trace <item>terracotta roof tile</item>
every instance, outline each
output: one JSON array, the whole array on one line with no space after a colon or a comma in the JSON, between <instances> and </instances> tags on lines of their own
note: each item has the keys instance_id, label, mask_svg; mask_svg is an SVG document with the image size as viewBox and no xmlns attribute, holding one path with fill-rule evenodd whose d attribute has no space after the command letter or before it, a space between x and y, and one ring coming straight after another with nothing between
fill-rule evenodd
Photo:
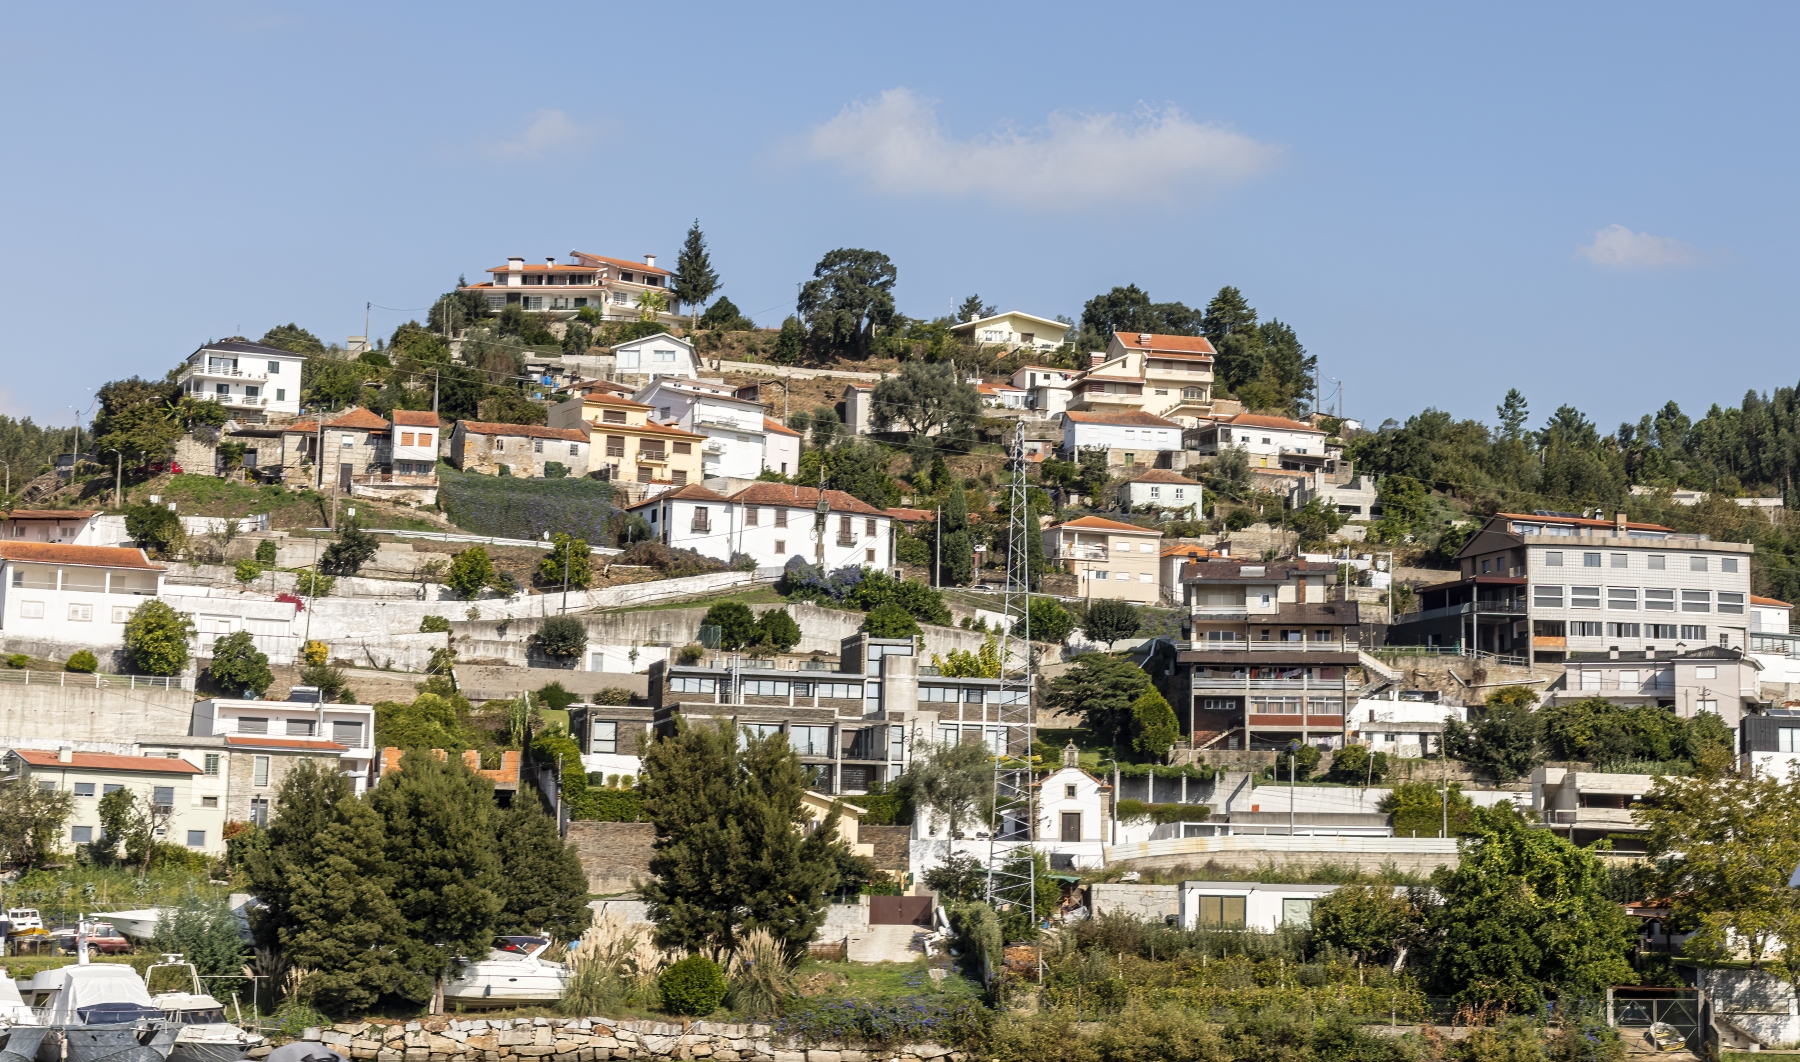
<instances>
[{"instance_id":1,"label":"terracotta roof tile","mask_svg":"<svg viewBox=\"0 0 1800 1062\"><path fill-rule=\"evenodd\" d=\"M413 427L439 427L441 423L438 414L429 411L394 410L392 416L392 420L395 425Z\"/></svg>"},{"instance_id":2,"label":"terracotta roof tile","mask_svg":"<svg viewBox=\"0 0 1800 1062\"><path fill-rule=\"evenodd\" d=\"M520 270L513 270L510 265L488 268L486 272L493 273L528 272L594 272L597 267L590 265L571 264L561 263L524 263Z\"/></svg>"},{"instance_id":3,"label":"terracotta roof tile","mask_svg":"<svg viewBox=\"0 0 1800 1062\"><path fill-rule=\"evenodd\" d=\"M1754 595L1750 597L1751 603L1772 607L1780 607L1789 608L1794 607L1789 603L1776 599Z\"/></svg>"},{"instance_id":4,"label":"terracotta roof tile","mask_svg":"<svg viewBox=\"0 0 1800 1062\"><path fill-rule=\"evenodd\" d=\"M1070 528L1082 530L1101 530L1125 532L1147 535L1155 535L1160 537L1161 533L1157 530L1091 516L1087 516L1053 526L1044 530L1053 530L1061 528Z\"/></svg>"},{"instance_id":5,"label":"terracotta roof tile","mask_svg":"<svg viewBox=\"0 0 1800 1062\"><path fill-rule=\"evenodd\" d=\"M811 509L816 507L819 496L819 488L763 482L752 483L728 499L736 503ZM824 494L833 513L852 513L871 516L887 516L888 514L844 492L827 489Z\"/></svg>"},{"instance_id":6,"label":"terracotta roof tile","mask_svg":"<svg viewBox=\"0 0 1800 1062\"><path fill-rule=\"evenodd\" d=\"M657 267L648 265L640 261L626 260L597 255L576 252L587 258L632 271L650 273L665 276L674 276L673 272ZM583 268L593 268L591 265Z\"/></svg>"},{"instance_id":7,"label":"terracotta roof tile","mask_svg":"<svg viewBox=\"0 0 1800 1062\"><path fill-rule=\"evenodd\" d=\"M589 392L584 399L585 404L591 404L624 407L647 410L653 407L646 404L637 402L607 394L600 394Z\"/></svg>"},{"instance_id":8,"label":"terracotta roof tile","mask_svg":"<svg viewBox=\"0 0 1800 1062\"><path fill-rule=\"evenodd\" d=\"M1300 431L1324 435L1323 430L1306 423L1282 417L1241 413L1216 419L1215 423L1223 425L1260 427L1290 431Z\"/></svg>"},{"instance_id":9,"label":"terracotta roof tile","mask_svg":"<svg viewBox=\"0 0 1800 1062\"><path fill-rule=\"evenodd\" d=\"M151 563L141 549L129 547L113 547L8 541L0 542L0 560L94 567L125 568L153 571L166 571L164 567Z\"/></svg>"},{"instance_id":10,"label":"terracotta roof tile","mask_svg":"<svg viewBox=\"0 0 1800 1062\"><path fill-rule=\"evenodd\" d=\"M904 523L914 523L934 520L936 513L932 510L894 507L886 511L889 516Z\"/></svg>"},{"instance_id":11,"label":"terracotta roof tile","mask_svg":"<svg viewBox=\"0 0 1800 1062\"><path fill-rule=\"evenodd\" d=\"M626 508L633 509L658 503L665 500L679 500L701 502L715 502L723 504L729 503L729 499L699 484L689 484L674 490L662 492Z\"/></svg>"},{"instance_id":12,"label":"terracotta roof tile","mask_svg":"<svg viewBox=\"0 0 1800 1062\"><path fill-rule=\"evenodd\" d=\"M336 742L320 739L299 739L270 737L258 735L226 735L226 741L229 746L240 747L259 747L285 749L328 751L347 751L348 747Z\"/></svg>"},{"instance_id":13,"label":"terracotta roof tile","mask_svg":"<svg viewBox=\"0 0 1800 1062\"><path fill-rule=\"evenodd\" d=\"M523 425L468 421L458 421L458 426L467 434L490 436L509 436L581 442L587 442L590 434L579 429L550 428L537 425Z\"/></svg>"},{"instance_id":14,"label":"terracotta roof tile","mask_svg":"<svg viewBox=\"0 0 1800 1062\"><path fill-rule=\"evenodd\" d=\"M73 752L69 762L60 761L58 751L14 748L11 752L32 767L125 771L150 773L197 775L203 773L200 768L181 758L137 756L81 752Z\"/></svg>"},{"instance_id":15,"label":"terracotta roof tile","mask_svg":"<svg viewBox=\"0 0 1800 1062\"><path fill-rule=\"evenodd\" d=\"M355 429L377 431L386 431L390 426L388 420L366 409L358 408L350 411L337 418L326 423L326 428Z\"/></svg>"},{"instance_id":16,"label":"terracotta roof tile","mask_svg":"<svg viewBox=\"0 0 1800 1062\"><path fill-rule=\"evenodd\" d=\"M766 416L763 418L765 431L797 437L799 437L800 433L779 423L779 422Z\"/></svg>"},{"instance_id":17,"label":"terracotta roof tile","mask_svg":"<svg viewBox=\"0 0 1800 1062\"><path fill-rule=\"evenodd\" d=\"M1076 423L1107 425L1180 429L1181 425L1140 410L1126 410L1115 412L1066 411L1062 415Z\"/></svg>"},{"instance_id":18,"label":"terracotta roof tile","mask_svg":"<svg viewBox=\"0 0 1800 1062\"><path fill-rule=\"evenodd\" d=\"M65 519L85 520L99 514L99 510L45 510L19 509L5 514L5 518L12 519L32 520Z\"/></svg>"},{"instance_id":19,"label":"terracotta roof tile","mask_svg":"<svg viewBox=\"0 0 1800 1062\"><path fill-rule=\"evenodd\" d=\"M1197 482L1187 478L1173 471L1164 469L1147 469L1126 482L1141 483L1177 484L1192 486L1202 486Z\"/></svg>"},{"instance_id":20,"label":"terracotta roof tile","mask_svg":"<svg viewBox=\"0 0 1800 1062\"><path fill-rule=\"evenodd\" d=\"M1112 336L1128 349L1142 351L1170 351L1209 355L1216 353L1215 349L1205 337L1161 334L1149 334L1149 343L1140 342L1140 332L1114 332Z\"/></svg>"}]
</instances>

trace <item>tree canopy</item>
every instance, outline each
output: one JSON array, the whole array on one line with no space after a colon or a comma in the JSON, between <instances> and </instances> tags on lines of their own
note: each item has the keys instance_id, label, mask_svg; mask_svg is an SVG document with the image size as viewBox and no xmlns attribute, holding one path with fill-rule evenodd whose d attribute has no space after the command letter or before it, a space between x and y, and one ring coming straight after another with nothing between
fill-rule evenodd
<instances>
[{"instance_id":1,"label":"tree canopy","mask_svg":"<svg viewBox=\"0 0 1800 1062\"><path fill-rule=\"evenodd\" d=\"M813 278L802 285L796 309L815 342L830 353L867 357L876 329L891 323L896 313L892 290L897 279L897 270L886 254L865 249L843 248L826 253L815 267Z\"/></svg>"}]
</instances>

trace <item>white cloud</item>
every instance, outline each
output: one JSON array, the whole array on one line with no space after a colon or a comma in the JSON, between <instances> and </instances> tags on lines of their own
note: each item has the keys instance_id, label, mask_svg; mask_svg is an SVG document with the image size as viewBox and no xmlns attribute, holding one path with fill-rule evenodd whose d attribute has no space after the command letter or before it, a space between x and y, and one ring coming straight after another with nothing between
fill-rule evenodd
<instances>
[{"instance_id":1,"label":"white cloud","mask_svg":"<svg viewBox=\"0 0 1800 1062\"><path fill-rule=\"evenodd\" d=\"M1645 232L1635 232L1623 225L1615 223L1595 233L1592 243L1578 246L1575 253L1599 265L1622 268L1684 266L1699 263L1703 257L1694 247L1672 238L1656 236Z\"/></svg>"},{"instance_id":2,"label":"white cloud","mask_svg":"<svg viewBox=\"0 0 1800 1062\"><path fill-rule=\"evenodd\" d=\"M510 159L540 158L565 149L577 148L586 144L594 134L593 130L574 121L563 110L543 110L535 113L526 127L516 139L489 143L481 146L481 153L493 158Z\"/></svg>"},{"instance_id":3,"label":"white cloud","mask_svg":"<svg viewBox=\"0 0 1800 1062\"><path fill-rule=\"evenodd\" d=\"M1052 113L1042 128L1024 133L1006 129L976 139L954 139L941 125L932 104L904 88L894 88L874 100L849 104L838 116L812 129L809 146L814 157L837 162L846 172L862 177L871 189L885 193L929 193L953 197L982 194L1043 209L1068 208L1107 199L1168 199L1180 192L1202 192L1241 181L1270 167L1281 151L1216 124L1195 122L1176 108L1142 109L1134 115Z\"/></svg>"}]
</instances>

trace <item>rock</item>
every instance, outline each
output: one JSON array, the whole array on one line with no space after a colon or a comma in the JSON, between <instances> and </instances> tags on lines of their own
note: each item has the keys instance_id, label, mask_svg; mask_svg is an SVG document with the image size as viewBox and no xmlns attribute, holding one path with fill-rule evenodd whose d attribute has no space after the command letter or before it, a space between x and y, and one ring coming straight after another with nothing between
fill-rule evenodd
<instances>
[{"instance_id":1,"label":"rock","mask_svg":"<svg viewBox=\"0 0 1800 1062\"><path fill-rule=\"evenodd\" d=\"M539 1027L544 1027L550 1024L548 1020L541 1016L531 1019L533 1025Z\"/></svg>"},{"instance_id":2,"label":"rock","mask_svg":"<svg viewBox=\"0 0 1800 1062\"><path fill-rule=\"evenodd\" d=\"M318 1041L321 1035L321 1031L320 1027L305 1027L302 1032L300 1039L310 1041Z\"/></svg>"},{"instance_id":3,"label":"rock","mask_svg":"<svg viewBox=\"0 0 1800 1062\"><path fill-rule=\"evenodd\" d=\"M462 1045L459 1041L448 1036L432 1033L426 1033L426 1046L435 1055L453 1055L462 1052Z\"/></svg>"},{"instance_id":4,"label":"rock","mask_svg":"<svg viewBox=\"0 0 1800 1062\"><path fill-rule=\"evenodd\" d=\"M547 1023L532 1030L531 1045L538 1047L550 1047L554 1042L553 1034Z\"/></svg>"},{"instance_id":5,"label":"rock","mask_svg":"<svg viewBox=\"0 0 1800 1062\"><path fill-rule=\"evenodd\" d=\"M615 1037L597 1034L589 1038L592 1047L602 1049L611 1050L619 1047L619 1042Z\"/></svg>"},{"instance_id":6,"label":"rock","mask_svg":"<svg viewBox=\"0 0 1800 1062\"><path fill-rule=\"evenodd\" d=\"M428 1034L416 1023L409 1023L403 1035L404 1047L408 1050L429 1048Z\"/></svg>"},{"instance_id":7,"label":"rock","mask_svg":"<svg viewBox=\"0 0 1800 1062\"><path fill-rule=\"evenodd\" d=\"M410 1032L421 1031L423 1027L421 1023L417 1021L409 1021L404 1026L404 1032Z\"/></svg>"},{"instance_id":8,"label":"rock","mask_svg":"<svg viewBox=\"0 0 1800 1062\"><path fill-rule=\"evenodd\" d=\"M315 1038L320 1042L335 1048L347 1048L351 1042L352 1038L348 1033L337 1031L335 1028L329 1031L323 1031Z\"/></svg>"},{"instance_id":9,"label":"rock","mask_svg":"<svg viewBox=\"0 0 1800 1062\"><path fill-rule=\"evenodd\" d=\"M807 1052L807 1062L840 1062L840 1052L833 1050L814 1049Z\"/></svg>"},{"instance_id":10,"label":"rock","mask_svg":"<svg viewBox=\"0 0 1800 1062\"><path fill-rule=\"evenodd\" d=\"M770 1053L774 1062L807 1062L807 1057L804 1052L775 1050Z\"/></svg>"},{"instance_id":11,"label":"rock","mask_svg":"<svg viewBox=\"0 0 1800 1062\"><path fill-rule=\"evenodd\" d=\"M540 1058L555 1054L553 1047L533 1045L514 1048L513 1053L521 1057Z\"/></svg>"},{"instance_id":12,"label":"rock","mask_svg":"<svg viewBox=\"0 0 1800 1062\"><path fill-rule=\"evenodd\" d=\"M360 1036L370 1028L369 1022L356 1022L354 1023L339 1023L333 1027L338 1031L346 1033L354 1037Z\"/></svg>"},{"instance_id":13,"label":"rock","mask_svg":"<svg viewBox=\"0 0 1800 1062\"><path fill-rule=\"evenodd\" d=\"M403 1055L404 1062L430 1062L430 1050L420 1047L409 1047L404 1050Z\"/></svg>"},{"instance_id":14,"label":"rock","mask_svg":"<svg viewBox=\"0 0 1800 1062\"><path fill-rule=\"evenodd\" d=\"M847 1050L839 1052L841 1062L868 1062L869 1057L867 1053L859 1050Z\"/></svg>"},{"instance_id":15,"label":"rock","mask_svg":"<svg viewBox=\"0 0 1800 1062\"><path fill-rule=\"evenodd\" d=\"M247 1052L248 1057L255 1059L260 1059L265 1058L272 1052L273 1047L265 1044L254 1048Z\"/></svg>"},{"instance_id":16,"label":"rock","mask_svg":"<svg viewBox=\"0 0 1800 1062\"><path fill-rule=\"evenodd\" d=\"M512 1047L529 1046L534 1043L535 1037L533 1031L508 1028L500 1030L497 1035L497 1046L501 1048Z\"/></svg>"},{"instance_id":17,"label":"rock","mask_svg":"<svg viewBox=\"0 0 1800 1062\"><path fill-rule=\"evenodd\" d=\"M469 1033L460 1029L451 1029L444 1033L445 1037L455 1041L459 1044L466 1043Z\"/></svg>"}]
</instances>

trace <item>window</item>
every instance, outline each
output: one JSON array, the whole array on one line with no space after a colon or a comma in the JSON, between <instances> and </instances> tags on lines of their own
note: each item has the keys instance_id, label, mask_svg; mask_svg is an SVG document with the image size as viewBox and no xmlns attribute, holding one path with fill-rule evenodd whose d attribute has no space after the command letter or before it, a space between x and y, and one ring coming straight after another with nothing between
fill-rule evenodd
<instances>
[{"instance_id":1,"label":"window","mask_svg":"<svg viewBox=\"0 0 1800 1062\"><path fill-rule=\"evenodd\" d=\"M1628 559L1628 555L1623 553L1614 553L1610 555L1610 567L1617 569L1629 568Z\"/></svg>"},{"instance_id":2,"label":"window","mask_svg":"<svg viewBox=\"0 0 1800 1062\"><path fill-rule=\"evenodd\" d=\"M685 693L704 693L711 694L716 693L716 679L709 677L676 676L669 679L667 688L670 692Z\"/></svg>"},{"instance_id":3,"label":"window","mask_svg":"<svg viewBox=\"0 0 1800 1062\"><path fill-rule=\"evenodd\" d=\"M1676 625L1668 624L1646 624L1644 628L1646 637L1652 639L1674 639L1678 637L1678 629Z\"/></svg>"},{"instance_id":4,"label":"window","mask_svg":"<svg viewBox=\"0 0 1800 1062\"><path fill-rule=\"evenodd\" d=\"M1603 626L1600 622L1575 621L1568 624L1568 632L1570 637L1590 637L1597 638L1602 636Z\"/></svg>"},{"instance_id":5,"label":"window","mask_svg":"<svg viewBox=\"0 0 1800 1062\"><path fill-rule=\"evenodd\" d=\"M206 830L188 830L186 833L186 845L191 848L203 848L206 844Z\"/></svg>"},{"instance_id":6,"label":"window","mask_svg":"<svg viewBox=\"0 0 1800 1062\"><path fill-rule=\"evenodd\" d=\"M253 765L253 785L260 787L265 787L269 785L270 764L271 758L265 755L254 756Z\"/></svg>"},{"instance_id":7,"label":"window","mask_svg":"<svg viewBox=\"0 0 1800 1062\"><path fill-rule=\"evenodd\" d=\"M70 838L72 844L88 844L93 842L93 826L72 826ZM1789 732L1783 731L1784 735Z\"/></svg>"},{"instance_id":8,"label":"window","mask_svg":"<svg viewBox=\"0 0 1800 1062\"><path fill-rule=\"evenodd\" d=\"M73 795L77 797L86 797L90 798L96 796L96 783L90 782L77 782L73 784Z\"/></svg>"},{"instance_id":9,"label":"window","mask_svg":"<svg viewBox=\"0 0 1800 1062\"><path fill-rule=\"evenodd\" d=\"M603 411L602 418L602 422L609 424L627 424L626 412L613 410Z\"/></svg>"},{"instance_id":10,"label":"window","mask_svg":"<svg viewBox=\"0 0 1800 1062\"><path fill-rule=\"evenodd\" d=\"M40 601L20 601L20 617L27 619L40 619L45 617L45 604ZM20 573L15 572L15 577Z\"/></svg>"},{"instance_id":11,"label":"window","mask_svg":"<svg viewBox=\"0 0 1800 1062\"><path fill-rule=\"evenodd\" d=\"M1580 677L1580 688L1585 691L1599 690L1601 686L1602 673L1597 670L1583 670Z\"/></svg>"},{"instance_id":12,"label":"window","mask_svg":"<svg viewBox=\"0 0 1800 1062\"><path fill-rule=\"evenodd\" d=\"M280 374L280 363L276 361L269 361L267 364L267 375L276 375Z\"/></svg>"},{"instance_id":13,"label":"window","mask_svg":"<svg viewBox=\"0 0 1800 1062\"><path fill-rule=\"evenodd\" d=\"M1703 625L1680 625L1680 637L1685 641L1695 641L1704 642L1707 637L1707 628Z\"/></svg>"},{"instance_id":14,"label":"window","mask_svg":"<svg viewBox=\"0 0 1800 1062\"><path fill-rule=\"evenodd\" d=\"M256 385L246 385L244 389L244 394L246 398L257 398L260 394L260 387Z\"/></svg>"},{"instance_id":15,"label":"window","mask_svg":"<svg viewBox=\"0 0 1800 1062\"><path fill-rule=\"evenodd\" d=\"M1544 554L1544 561L1546 566L1550 566L1559 567L1563 565L1563 554L1559 551L1549 551Z\"/></svg>"},{"instance_id":16,"label":"window","mask_svg":"<svg viewBox=\"0 0 1800 1062\"><path fill-rule=\"evenodd\" d=\"M1608 623L1607 628L1607 637L1618 638L1637 639L1639 635L1640 625L1636 623Z\"/></svg>"},{"instance_id":17,"label":"window","mask_svg":"<svg viewBox=\"0 0 1800 1062\"><path fill-rule=\"evenodd\" d=\"M1310 925L1312 910L1315 901L1311 898L1283 897L1282 902L1282 911L1281 918L1282 924L1304 927Z\"/></svg>"},{"instance_id":18,"label":"window","mask_svg":"<svg viewBox=\"0 0 1800 1062\"><path fill-rule=\"evenodd\" d=\"M789 682L782 680L754 679L746 679L741 681L741 693L747 696L784 697L788 696L790 691Z\"/></svg>"},{"instance_id":19,"label":"window","mask_svg":"<svg viewBox=\"0 0 1800 1062\"><path fill-rule=\"evenodd\" d=\"M1718 714L1718 701L1715 699L1696 699L1695 706L1697 711Z\"/></svg>"},{"instance_id":20,"label":"window","mask_svg":"<svg viewBox=\"0 0 1800 1062\"><path fill-rule=\"evenodd\" d=\"M1658 554L1652 554L1648 556L1648 568L1651 570L1666 570L1667 566L1667 556Z\"/></svg>"},{"instance_id":21,"label":"window","mask_svg":"<svg viewBox=\"0 0 1800 1062\"><path fill-rule=\"evenodd\" d=\"M1601 566L1601 555L1598 553L1583 553L1583 566L1588 567L1597 568Z\"/></svg>"},{"instance_id":22,"label":"window","mask_svg":"<svg viewBox=\"0 0 1800 1062\"><path fill-rule=\"evenodd\" d=\"M1718 595L1718 606L1717 611L1723 614L1743 614L1745 610L1744 599L1745 595L1741 593L1720 591Z\"/></svg>"},{"instance_id":23,"label":"window","mask_svg":"<svg viewBox=\"0 0 1800 1062\"><path fill-rule=\"evenodd\" d=\"M816 696L824 698L861 699L863 695L863 688L861 683L844 683L822 682L814 684L814 691Z\"/></svg>"},{"instance_id":24,"label":"window","mask_svg":"<svg viewBox=\"0 0 1800 1062\"><path fill-rule=\"evenodd\" d=\"M250 817L252 822L259 827L266 828L268 823L269 815L269 800L264 797L252 797L250 804Z\"/></svg>"},{"instance_id":25,"label":"window","mask_svg":"<svg viewBox=\"0 0 1800 1062\"><path fill-rule=\"evenodd\" d=\"M790 727L789 734L790 747L800 756L824 757L832 755L830 726L796 725Z\"/></svg>"},{"instance_id":26,"label":"window","mask_svg":"<svg viewBox=\"0 0 1800 1062\"><path fill-rule=\"evenodd\" d=\"M1676 607L1675 596L1675 591L1668 589L1645 589L1644 594L1644 606L1646 610L1661 611L1674 611Z\"/></svg>"},{"instance_id":27,"label":"window","mask_svg":"<svg viewBox=\"0 0 1800 1062\"><path fill-rule=\"evenodd\" d=\"M595 721L590 724L590 752L597 753L612 754L617 752L618 722Z\"/></svg>"},{"instance_id":28,"label":"window","mask_svg":"<svg viewBox=\"0 0 1800 1062\"><path fill-rule=\"evenodd\" d=\"M1711 595L1709 591L1701 590L1682 590L1681 595L1681 612L1710 612Z\"/></svg>"},{"instance_id":29,"label":"window","mask_svg":"<svg viewBox=\"0 0 1800 1062\"><path fill-rule=\"evenodd\" d=\"M1109 579L1109 570L1096 570L1091 572L1091 578L1095 580L1106 581Z\"/></svg>"},{"instance_id":30,"label":"window","mask_svg":"<svg viewBox=\"0 0 1800 1062\"><path fill-rule=\"evenodd\" d=\"M1692 571L1704 572L1709 570L1708 558L1703 556L1690 556L1689 570Z\"/></svg>"},{"instance_id":31,"label":"window","mask_svg":"<svg viewBox=\"0 0 1800 1062\"><path fill-rule=\"evenodd\" d=\"M414 433L406 432L402 432L400 438L400 445L409 447L414 445Z\"/></svg>"},{"instance_id":32,"label":"window","mask_svg":"<svg viewBox=\"0 0 1800 1062\"><path fill-rule=\"evenodd\" d=\"M172 807L174 803L174 786L154 786L152 792L152 805L158 807Z\"/></svg>"},{"instance_id":33,"label":"window","mask_svg":"<svg viewBox=\"0 0 1800 1062\"><path fill-rule=\"evenodd\" d=\"M285 389L281 388L277 388L275 394L276 402L285 401Z\"/></svg>"},{"instance_id":34,"label":"window","mask_svg":"<svg viewBox=\"0 0 1800 1062\"><path fill-rule=\"evenodd\" d=\"M687 485L687 473L683 470L672 470L671 475L671 482L673 486L679 487Z\"/></svg>"},{"instance_id":35,"label":"window","mask_svg":"<svg viewBox=\"0 0 1800 1062\"><path fill-rule=\"evenodd\" d=\"M103 783L101 787L101 792L103 796L116 792L123 788L122 784L114 783Z\"/></svg>"},{"instance_id":36,"label":"window","mask_svg":"<svg viewBox=\"0 0 1800 1062\"><path fill-rule=\"evenodd\" d=\"M691 455L692 451L692 444L685 442L675 442L673 445L673 452L682 455Z\"/></svg>"},{"instance_id":37,"label":"window","mask_svg":"<svg viewBox=\"0 0 1800 1062\"><path fill-rule=\"evenodd\" d=\"M740 748L746 747L749 741L756 740L761 741L781 734L781 726L775 723L740 723L738 728L739 732L739 744Z\"/></svg>"},{"instance_id":38,"label":"window","mask_svg":"<svg viewBox=\"0 0 1800 1062\"><path fill-rule=\"evenodd\" d=\"M286 736L308 738L315 736L316 721L311 719L287 719L285 729Z\"/></svg>"},{"instance_id":39,"label":"window","mask_svg":"<svg viewBox=\"0 0 1800 1062\"><path fill-rule=\"evenodd\" d=\"M1778 732L1778 746L1777 751L1786 752L1800 751L1800 729L1792 728L1780 728Z\"/></svg>"},{"instance_id":40,"label":"window","mask_svg":"<svg viewBox=\"0 0 1800 1062\"><path fill-rule=\"evenodd\" d=\"M230 386L227 384L215 384L215 393L220 396L224 396L228 397L230 393Z\"/></svg>"},{"instance_id":41,"label":"window","mask_svg":"<svg viewBox=\"0 0 1800 1062\"><path fill-rule=\"evenodd\" d=\"M1065 799L1073 799L1077 798L1077 786L1074 784L1065 784Z\"/></svg>"},{"instance_id":42,"label":"window","mask_svg":"<svg viewBox=\"0 0 1800 1062\"><path fill-rule=\"evenodd\" d=\"M538 439L533 441L533 452L539 454L543 453L543 440Z\"/></svg>"},{"instance_id":43,"label":"window","mask_svg":"<svg viewBox=\"0 0 1800 1062\"><path fill-rule=\"evenodd\" d=\"M752 506L745 507L745 516L744 523L746 527L754 527L759 526L759 511L758 507Z\"/></svg>"},{"instance_id":44,"label":"window","mask_svg":"<svg viewBox=\"0 0 1800 1062\"><path fill-rule=\"evenodd\" d=\"M1580 609L1597 609L1601 607L1600 602L1601 591L1599 587L1577 587L1570 587L1571 595L1570 607Z\"/></svg>"},{"instance_id":45,"label":"window","mask_svg":"<svg viewBox=\"0 0 1800 1062\"><path fill-rule=\"evenodd\" d=\"M865 537L874 537L877 533L877 524L875 518L867 518L865 522Z\"/></svg>"},{"instance_id":46,"label":"window","mask_svg":"<svg viewBox=\"0 0 1800 1062\"><path fill-rule=\"evenodd\" d=\"M775 553L780 554L785 553L786 547L785 540L777 539L779 540L774 540L773 548Z\"/></svg>"},{"instance_id":47,"label":"window","mask_svg":"<svg viewBox=\"0 0 1800 1062\"><path fill-rule=\"evenodd\" d=\"M332 725L332 741L353 748L359 748L364 746L363 733L363 722L356 720L333 720Z\"/></svg>"},{"instance_id":48,"label":"window","mask_svg":"<svg viewBox=\"0 0 1800 1062\"><path fill-rule=\"evenodd\" d=\"M88 622L92 620L92 604L72 603L68 607L68 620L78 622Z\"/></svg>"},{"instance_id":49,"label":"window","mask_svg":"<svg viewBox=\"0 0 1800 1062\"><path fill-rule=\"evenodd\" d=\"M660 418L665 421L671 419L671 407L660 407Z\"/></svg>"},{"instance_id":50,"label":"window","mask_svg":"<svg viewBox=\"0 0 1800 1062\"><path fill-rule=\"evenodd\" d=\"M351 448L355 445L355 441L353 437L349 435L340 435L340 448ZM503 449L503 442L496 442L496 449Z\"/></svg>"},{"instance_id":51,"label":"window","mask_svg":"<svg viewBox=\"0 0 1800 1062\"><path fill-rule=\"evenodd\" d=\"M265 718L244 717L239 719L237 729L240 734L269 734L269 720Z\"/></svg>"},{"instance_id":52,"label":"window","mask_svg":"<svg viewBox=\"0 0 1800 1062\"><path fill-rule=\"evenodd\" d=\"M874 564L876 561L876 549L870 548L865 550L865 563L870 564Z\"/></svg>"},{"instance_id":53,"label":"window","mask_svg":"<svg viewBox=\"0 0 1800 1062\"><path fill-rule=\"evenodd\" d=\"M1711 680L1717 678L1717 666L1701 666L1695 668L1695 677L1698 681L1700 679Z\"/></svg>"},{"instance_id":54,"label":"window","mask_svg":"<svg viewBox=\"0 0 1800 1062\"><path fill-rule=\"evenodd\" d=\"M784 528L788 526L788 510L784 508L776 508L775 513L774 526L780 528Z\"/></svg>"},{"instance_id":55,"label":"window","mask_svg":"<svg viewBox=\"0 0 1800 1062\"><path fill-rule=\"evenodd\" d=\"M1607 609L1629 611L1636 610L1638 593L1637 588L1617 587L1607 587Z\"/></svg>"},{"instance_id":56,"label":"window","mask_svg":"<svg viewBox=\"0 0 1800 1062\"><path fill-rule=\"evenodd\" d=\"M1720 563L1720 571L1728 573L1735 573L1739 570L1738 567L1739 562L1737 558L1721 558Z\"/></svg>"},{"instance_id":57,"label":"window","mask_svg":"<svg viewBox=\"0 0 1800 1062\"><path fill-rule=\"evenodd\" d=\"M206 776L218 776L220 768L221 755L217 753L208 753L204 755L204 762L203 771Z\"/></svg>"},{"instance_id":58,"label":"window","mask_svg":"<svg viewBox=\"0 0 1800 1062\"><path fill-rule=\"evenodd\" d=\"M1197 900L1197 922L1203 926L1242 927L1245 923L1246 896L1200 896Z\"/></svg>"},{"instance_id":59,"label":"window","mask_svg":"<svg viewBox=\"0 0 1800 1062\"><path fill-rule=\"evenodd\" d=\"M433 438L431 433L426 433L422 432L417 435L417 445L421 447L427 447L431 446L433 442Z\"/></svg>"}]
</instances>

